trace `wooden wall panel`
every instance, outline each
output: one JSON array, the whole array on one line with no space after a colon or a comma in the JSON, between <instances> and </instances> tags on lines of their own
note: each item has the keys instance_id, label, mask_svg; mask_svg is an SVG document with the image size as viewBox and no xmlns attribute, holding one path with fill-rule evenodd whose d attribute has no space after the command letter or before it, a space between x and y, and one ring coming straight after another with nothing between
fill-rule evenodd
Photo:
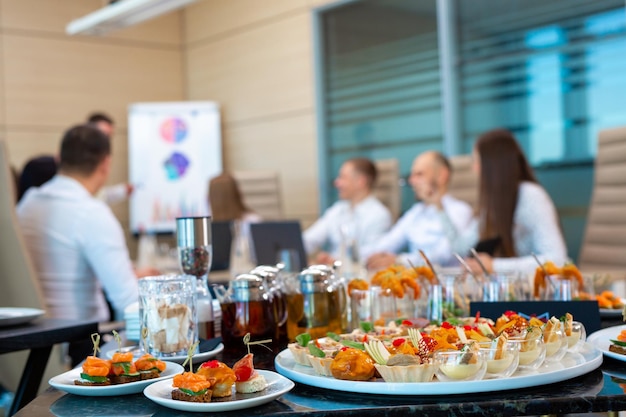
<instances>
[{"instance_id":1,"label":"wooden wall panel","mask_svg":"<svg viewBox=\"0 0 626 417\"><path fill-rule=\"evenodd\" d=\"M278 19L281 15L300 10L304 10L305 0L203 0L185 8L184 41L188 43L202 41L217 35L223 36L244 31L251 26L261 24L269 19Z\"/></svg>"},{"instance_id":2,"label":"wooden wall panel","mask_svg":"<svg viewBox=\"0 0 626 417\"><path fill-rule=\"evenodd\" d=\"M5 29L15 29L23 31L48 32L65 36L65 27L70 21L97 10L103 6L102 0L0 0L0 25ZM109 42L120 39L163 44L178 48L181 42L182 35L181 20L181 12L174 12L138 25L134 27L114 32L103 37L84 37L91 42Z\"/></svg>"},{"instance_id":3,"label":"wooden wall panel","mask_svg":"<svg viewBox=\"0 0 626 417\"><path fill-rule=\"evenodd\" d=\"M220 103L223 110L223 119L226 124L267 117L279 117L283 113L310 111L313 106L313 84L310 19L306 12L280 20L275 23L257 28L220 41L187 48L187 94L189 99L195 100L210 99Z\"/></svg>"},{"instance_id":4,"label":"wooden wall panel","mask_svg":"<svg viewBox=\"0 0 626 417\"><path fill-rule=\"evenodd\" d=\"M64 127L82 121L89 112L95 109L102 109L112 114L120 126L125 126L127 104L138 101L161 101L182 99L182 65L180 52L167 50L29 37L13 35L4 35L5 69L4 73L6 89L5 98L7 104L6 121L7 125L50 127Z\"/></svg>"},{"instance_id":5,"label":"wooden wall panel","mask_svg":"<svg viewBox=\"0 0 626 417\"><path fill-rule=\"evenodd\" d=\"M313 8L330 5L330 4L334 3L338 3L338 1L336 0L306 0L306 3L309 8Z\"/></svg>"},{"instance_id":6,"label":"wooden wall panel","mask_svg":"<svg viewBox=\"0 0 626 417\"><path fill-rule=\"evenodd\" d=\"M3 127L5 123L5 100L4 93L6 86L4 75L4 62L5 62L3 50L4 36L0 29L0 138L2 138L2 133ZM0 7L0 15L2 14L2 10Z\"/></svg>"},{"instance_id":7,"label":"wooden wall panel","mask_svg":"<svg viewBox=\"0 0 626 417\"><path fill-rule=\"evenodd\" d=\"M314 140L315 120L313 114L309 113L294 117L265 121L248 125L229 128L224 132L226 138L225 149L225 165L230 170L273 170L279 172L285 217L302 219L306 224L317 217L317 148Z\"/></svg>"}]
</instances>

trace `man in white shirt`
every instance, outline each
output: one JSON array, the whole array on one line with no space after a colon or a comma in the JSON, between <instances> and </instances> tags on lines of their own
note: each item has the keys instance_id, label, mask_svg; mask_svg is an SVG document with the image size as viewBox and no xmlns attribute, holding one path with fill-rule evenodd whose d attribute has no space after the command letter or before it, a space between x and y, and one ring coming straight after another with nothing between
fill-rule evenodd
<instances>
[{"instance_id":1,"label":"man in white shirt","mask_svg":"<svg viewBox=\"0 0 626 417\"><path fill-rule=\"evenodd\" d=\"M388 230L392 223L392 216L388 209L377 199L372 194L372 188L377 176L376 168L371 160L364 158L356 158L345 161L341 168L334 184L338 191L340 200L327 209L322 217L304 232L303 239L307 254L311 255L326 246L328 250L319 252L314 262L328 264L342 257L342 248L354 241L353 248L357 262L361 260L359 256L359 249L373 243L378 239Z\"/></svg>"},{"instance_id":2,"label":"man in white shirt","mask_svg":"<svg viewBox=\"0 0 626 417\"><path fill-rule=\"evenodd\" d=\"M127 183L121 183L102 187L98 195L99 198L111 205L125 201L131 195L134 190L134 185ZM86 121L87 124L98 129L105 134L108 138L112 140L115 129L115 125L113 119L104 113L96 112L89 115Z\"/></svg>"},{"instance_id":3,"label":"man in white shirt","mask_svg":"<svg viewBox=\"0 0 626 417\"><path fill-rule=\"evenodd\" d=\"M451 175L451 167L449 161L440 152L430 151L419 155L413 162L409 181L417 198L421 200L405 213L388 233L374 245L364 248L363 255L367 257L367 268L373 270L383 269L395 263L419 265L423 263L418 251L423 250L433 264L447 265L454 261L452 247L445 223L449 222L460 231L468 227L472 218L472 210L469 205L447 194L448 186ZM399 252L408 246L408 252Z\"/></svg>"},{"instance_id":4,"label":"man in white shirt","mask_svg":"<svg viewBox=\"0 0 626 417\"><path fill-rule=\"evenodd\" d=\"M41 187L30 188L17 207L17 215L43 290L48 314L55 318L106 321L110 319L102 288L116 311L121 311L130 304L138 300L138 287L121 226L109 207L102 201L94 197L104 184L109 174L111 165L110 139L97 129L87 126L76 126L67 131L62 139L59 173ZM158 271L136 271L139 277Z\"/></svg>"}]
</instances>

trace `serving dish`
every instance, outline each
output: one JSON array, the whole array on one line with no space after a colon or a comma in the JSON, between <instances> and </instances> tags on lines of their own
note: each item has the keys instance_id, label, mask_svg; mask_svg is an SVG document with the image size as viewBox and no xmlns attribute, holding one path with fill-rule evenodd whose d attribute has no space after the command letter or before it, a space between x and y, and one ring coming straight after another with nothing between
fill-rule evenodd
<instances>
[{"instance_id":1,"label":"serving dish","mask_svg":"<svg viewBox=\"0 0 626 417\"><path fill-rule=\"evenodd\" d=\"M593 333L587 337L587 343L591 344L602 353L606 356L621 361L626 362L626 356L618 353L612 352L609 349L611 339L616 340L621 331L626 329L626 325L620 325L602 329Z\"/></svg>"},{"instance_id":2,"label":"serving dish","mask_svg":"<svg viewBox=\"0 0 626 417\"><path fill-rule=\"evenodd\" d=\"M270 402L291 390L295 384L291 381L283 376L271 371L261 370L256 371L264 377L268 383L267 388L262 391L257 393L245 394L234 393L233 396L225 399L214 399L209 403L197 403L174 400L170 397L173 389L171 379L163 380L149 386L144 389L144 395L151 400L160 405L170 408L182 411L197 412L213 412L230 411L250 408Z\"/></svg>"},{"instance_id":3,"label":"serving dish","mask_svg":"<svg viewBox=\"0 0 626 417\"><path fill-rule=\"evenodd\" d=\"M364 382L356 381L347 381L317 375L313 368L300 365L295 362L290 351L286 350L279 353L275 360L275 367L278 372L294 381L315 387L348 392L359 393L389 395L444 395L499 391L530 387L558 382L579 376L598 368L602 362L602 353L596 349L589 343L585 343L578 352L567 352L560 362L545 363L535 371L518 371L511 376L506 378L486 379L475 381L443 382L439 381L419 383L388 383L381 380Z\"/></svg>"},{"instance_id":4,"label":"serving dish","mask_svg":"<svg viewBox=\"0 0 626 417\"><path fill-rule=\"evenodd\" d=\"M209 350L202 350L202 344L200 344L200 352L196 354L192 357L194 363L198 364L207 360L215 356L224 350L224 345L220 342L217 346ZM135 358L141 357L144 353L142 349L137 345L132 346L128 346L121 349L122 352L127 352L132 351ZM186 360L187 356L179 355L181 356L175 356L159 358L159 359L181 364ZM111 359L118 349L112 349L105 353L106 358Z\"/></svg>"},{"instance_id":5,"label":"serving dish","mask_svg":"<svg viewBox=\"0 0 626 417\"><path fill-rule=\"evenodd\" d=\"M44 315L46 313L41 309L29 308L1 307L0 308L0 327L10 326L15 325L28 323L33 320Z\"/></svg>"},{"instance_id":6,"label":"serving dish","mask_svg":"<svg viewBox=\"0 0 626 417\"><path fill-rule=\"evenodd\" d=\"M113 396L134 394L142 392L145 387L158 381L166 379L170 379L177 374L183 372L182 366L172 362L165 361L167 367L158 378L144 380L122 384L103 386L89 386L75 385L73 381L80 379L81 367L76 368L54 377L48 381L51 386L59 390L72 394L84 396Z\"/></svg>"}]
</instances>

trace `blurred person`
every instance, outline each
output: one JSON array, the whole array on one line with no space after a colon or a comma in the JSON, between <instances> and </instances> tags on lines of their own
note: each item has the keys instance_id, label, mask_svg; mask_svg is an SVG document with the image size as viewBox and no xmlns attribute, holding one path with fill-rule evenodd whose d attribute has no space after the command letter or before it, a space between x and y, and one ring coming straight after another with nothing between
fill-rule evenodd
<instances>
[{"instance_id":1,"label":"blurred person","mask_svg":"<svg viewBox=\"0 0 626 417\"><path fill-rule=\"evenodd\" d=\"M104 133L108 137L112 139L115 132L115 127L114 120L109 116L104 113L100 112L95 112L90 114L87 118L86 123L95 127Z\"/></svg>"},{"instance_id":2,"label":"blurred person","mask_svg":"<svg viewBox=\"0 0 626 417\"><path fill-rule=\"evenodd\" d=\"M451 240L447 230L448 223L453 229L462 231L471 224L472 210L468 204L455 198L448 194L448 187L452 172L451 165L445 156L435 151L427 151L417 156L412 165L409 182L419 202L415 203L398 221L393 228L374 245L366 248L367 266L371 271L385 268L395 263L419 265L424 263L418 251L423 250L433 264L448 265L454 261ZM401 253L407 247L407 252Z\"/></svg>"},{"instance_id":3,"label":"blurred person","mask_svg":"<svg viewBox=\"0 0 626 417\"><path fill-rule=\"evenodd\" d=\"M476 142L473 151L474 169L480 177L479 205L477 218L466 232L458 235L455 246L459 253L466 252L479 241L498 238L499 244L494 253L495 257L485 253L480 253L479 257L488 270L497 272L514 270L531 271L538 266L532 254L536 255L544 262L550 260L561 266L567 259L567 252L556 209L549 195L539 184L524 154L512 133L503 129L495 129L482 134ZM475 259L467 259L470 266L477 272L482 272Z\"/></svg>"},{"instance_id":4,"label":"blurred person","mask_svg":"<svg viewBox=\"0 0 626 417\"><path fill-rule=\"evenodd\" d=\"M20 201L28 189L32 187L39 187L55 176L57 172L57 162L54 156L45 155L30 159L24 166L19 177L18 186L18 202Z\"/></svg>"},{"instance_id":5,"label":"blurred person","mask_svg":"<svg viewBox=\"0 0 626 417\"><path fill-rule=\"evenodd\" d=\"M102 199L108 204L115 204L126 200L134 192L134 185L127 183L121 183L103 187L98 197ZM112 139L115 132L115 124L113 118L102 112L95 112L88 115L86 122L87 124L96 128L102 132L108 137Z\"/></svg>"},{"instance_id":6,"label":"blurred person","mask_svg":"<svg viewBox=\"0 0 626 417\"><path fill-rule=\"evenodd\" d=\"M47 312L52 318L90 320L102 322L111 319L102 289L118 313L138 299L137 277L157 274L156 270L150 269L134 271L132 266L121 225L105 203L94 197L107 180L111 167L111 150L110 139L100 131L90 126L75 126L68 130L62 139L58 174L40 187L33 187L24 196L17 208L17 216L43 290Z\"/></svg>"},{"instance_id":7,"label":"blurred person","mask_svg":"<svg viewBox=\"0 0 626 417\"><path fill-rule=\"evenodd\" d=\"M256 258L254 254L254 247L250 230L250 224L261 222L263 218L245 205L236 179L228 173L223 173L209 181L209 202L212 221L219 222L227 221L234 222L232 226L233 237L231 245L231 256L229 268L233 275L248 272L256 265Z\"/></svg>"},{"instance_id":8,"label":"blurred person","mask_svg":"<svg viewBox=\"0 0 626 417\"><path fill-rule=\"evenodd\" d=\"M341 257L342 245L347 236L356 243L359 261L364 261L360 249L372 244L388 230L392 223L392 217L390 211L371 193L377 177L377 171L373 162L366 158L354 158L346 161L342 164L334 184L338 191L340 200L335 203L325 211L322 217L306 230L303 235L304 244L307 254L311 256L319 251L314 259L314 263L329 264Z\"/></svg>"},{"instance_id":9,"label":"blurred person","mask_svg":"<svg viewBox=\"0 0 626 417\"><path fill-rule=\"evenodd\" d=\"M260 215L256 213L246 206L243 200L240 189L236 180L233 176L227 173L222 174L210 180L209 187L209 203L211 210L211 216L213 221L230 221L239 220L246 224L260 222L262 219Z\"/></svg>"}]
</instances>

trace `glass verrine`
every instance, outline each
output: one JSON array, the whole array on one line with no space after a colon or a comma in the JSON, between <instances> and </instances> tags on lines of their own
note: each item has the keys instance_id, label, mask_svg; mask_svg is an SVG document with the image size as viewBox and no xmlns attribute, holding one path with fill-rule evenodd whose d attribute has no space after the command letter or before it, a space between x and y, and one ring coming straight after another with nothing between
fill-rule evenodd
<instances>
[{"instance_id":1,"label":"glass verrine","mask_svg":"<svg viewBox=\"0 0 626 417\"><path fill-rule=\"evenodd\" d=\"M436 373L437 379L443 382L460 381L470 381L479 380L483 378L486 372L487 367L487 363L485 359L485 353L480 350L470 351L447 350L445 351L436 351L434 354L434 362L436 366Z\"/></svg>"},{"instance_id":2,"label":"glass verrine","mask_svg":"<svg viewBox=\"0 0 626 417\"><path fill-rule=\"evenodd\" d=\"M572 325L570 330L565 329L565 336L567 343L568 349L571 351L577 351L582 346L586 339L586 331L584 326L581 322L573 321Z\"/></svg>"},{"instance_id":3,"label":"glass verrine","mask_svg":"<svg viewBox=\"0 0 626 417\"><path fill-rule=\"evenodd\" d=\"M518 346L519 354L519 362L518 369L534 370L538 369L544 362L546 353L546 348L541 337L538 337L529 339L519 338L511 338L506 342Z\"/></svg>"},{"instance_id":4,"label":"glass verrine","mask_svg":"<svg viewBox=\"0 0 626 417\"><path fill-rule=\"evenodd\" d=\"M139 287L139 303L141 326L142 339L141 343L144 351L156 357L165 357L186 355L189 348L198 340L197 325L197 310L196 277L188 275L167 275L142 278L138 281Z\"/></svg>"},{"instance_id":5,"label":"glass verrine","mask_svg":"<svg viewBox=\"0 0 626 417\"><path fill-rule=\"evenodd\" d=\"M481 347L481 351L485 352L485 357L487 364L487 369L485 377L490 378L501 378L511 376L516 371L519 364L519 344L511 343L507 343L500 349L489 346L490 347Z\"/></svg>"},{"instance_id":6,"label":"glass verrine","mask_svg":"<svg viewBox=\"0 0 626 417\"><path fill-rule=\"evenodd\" d=\"M559 325L554 327L549 331L546 330L546 325L544 325L543 335L543 339L546 349L546 362L556 362L561 360L566 353L568 348L568 345L563 328L562 323L559 322Z\"/></svg>"}]
</instances>

